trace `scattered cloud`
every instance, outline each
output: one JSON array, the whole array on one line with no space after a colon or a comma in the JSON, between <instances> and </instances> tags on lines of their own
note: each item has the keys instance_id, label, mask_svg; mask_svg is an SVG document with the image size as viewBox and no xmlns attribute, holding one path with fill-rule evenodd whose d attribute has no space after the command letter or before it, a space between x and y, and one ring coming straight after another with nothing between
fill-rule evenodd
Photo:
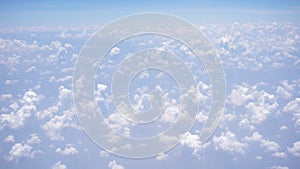
<instances>
[{"instance_id":1,"label":"scattered cloud","mask_svg":"<svg viewBox=\"0 0 300 169\"><path fill-rule=\"evenodd\" d=\"M67 145L64 149L58 148L57 147L56 152L62 154L63 155L67 155L65 156L69 155L73 155L78 154L78 150L73 146L71 145Z\"/></svg>"},{"instance_id":2,"label":"scattered cloud","mask_svg":"<svg viewBox=\"0 0 300 169\"><path fill-rule=\"evenodd\" d=\"M296 157L300 157L300 141L296 141L298 142L293 143L293 147L287 147L288 152L295 156Z\"/></svg>"},{"instance_id":3,"label":"scattered cloud","mask_svg":"<svg viewBox=\"0 0 300 169\"><path fill-rule=\"evenodd\" d=\"M113 161L110 161L108 165L109 168L112 169L124 169L124 167L122 165L118 164L117 163L114 159Z\"/></svg>"},{"instance_id":4,"label":"scattered cloud","mask_svg":"<svg viewBox=\"0 0 300 169\"><path fill-rule=\"evenodd\" d=\"M10 142L14 143L15 141L14 136L12 135L8 135L4 140L4 142Z\"/></svg>"},{"instance_id":5,"label":"scattered cloud","mask_svg":"<svg viewBox=\"0 0 300 169\"><path fill-rule=\"evenodd\" d=\"M61 161L56 162L53 166L52 169L67 169L67 167L64 163L63 165Z\"/></svg>"},{"instance_id":6,"label":"scattered cloud","mask_svg":"<svg viewBox=\"0 0 300 169\"><path fill-rule=\"evenodd\" d=\"M213 141L217 150L220 149L224 151L227 151L233 153L238 153L243 154L245 153L248 146L246 143L239 142L236 138L236 135L233 133L229 131L225 132L222 132L222 133L219 137L215 136L213 137Z\"/></svg>"},{"instance_id":7,"label":"scattered cloud","mask_svg":"<svg viewBox=\"0 0 300 169\"><path fill-rule=\"evenodd\" d=\"M32 150L34 149L29 145L21 143L16 143L11 149L9 152L9 156L8 156L7 160L11 161L14 160L19 160L21 158L32 158L36 155L35 154L39 152L39 151Z\"/></svg>"}]
</instances>

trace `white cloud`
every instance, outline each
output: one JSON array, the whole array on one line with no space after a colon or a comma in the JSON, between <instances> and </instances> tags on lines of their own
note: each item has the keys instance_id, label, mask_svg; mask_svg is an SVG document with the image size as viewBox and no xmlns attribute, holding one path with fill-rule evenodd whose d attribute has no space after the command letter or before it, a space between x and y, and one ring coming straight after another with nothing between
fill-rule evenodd
<instances>
[{"instance_id":1,"label":"white cloud","mask_svg":"<svg viewBox=\"0 0 300 169\"><path fill-rule=\"evenodd\" d=\"M272 152L276 152L280 149L280 145L277 143L276 142L263 139L261 140L261 144L260 146L266 149L266 151Z\"/></svg>"},{"instance_id":2,"label":"white cloud","mask_svg":"<svg viewBox=\"0 0 300 169\"><path fill-rule=\"evenodd\" d=\"M15 84L19 81L17 80L8 80L10 79L6 80L4 84L6 85L10 85Z\"/></svg>"},{"instance_id":3,"label":"white cloud","mask_svg":"<svg viewBox=\"0 0 300 169\"><path fill-rule=\"evenodd\" d=\"M13 109L13 110L11 113L7 114L1 114L0 117L0 129L6 126L7 126L14 129L14 128L18 128L23 126L27 118L29 118L33 112L36 112L36 105L39 100L39 98L35 92L30 90L29 90L25 92L23 98L18 101L19 102L14 103L9 107ZM21 107L18 106L20 105Z\"/></svg>"},{"instance_id":4,"label":"white cloud","mask_svg":"<svg viewBox=\"0 0 300 169\"><path fill-rule=\"evenodd\" d=\"M4 142L10 142L14 143L15 142L14 137L13 135L8 135L4 140Z\"/></svg>"},{"instance_id":5,"label":"white cloud","mask_svg":"<svg viewBox=\"0 0 300 169\"><path fill-rule=\"evenodd\" d=\"M67 166L61 163L61 161L56 162L53 166L52 169L67 169Z\"/></svg>"},{"instance_id":6,"label":"white cloud","mask_svg":"<svg viewBox=\"0 0 300 169\"><path fill-rule=\"evenodd\" d=\"M277 143L273 141L271 141L264 139L262 135L257 132L255 132L251 135L253 136L247 136L243 138L243 141L250 142L258 142L260 143L260 147L265 148L266 151L272 152L276 152L280 149L280 145Z\"/></svg>"},{"instance_id":7,"label":"white cloud","mask_svg":"<svg viewBox=\"0 0 300 169\"><path fill-rule=\"evenodd\" d=\"M35 133L31 134L30 133L31 138L27 140L27 144L37 144L41 142L41 141L37 134Z\"/></svg>"},{"instance_id":8,"label":"white cloud","mask_svg":"<svg viewBox=\"0 0 300 169\"><path fill-rule=\"evenodd\" d=\"M296 141L298 142L293 143L293 147L287 147L288 152L292 154L297 157L300 157L300 141Z\"/></svg>"},{"instance_id":9,"label":"white cloud","mask_svg":"<svg viewBox=\"0 0 300 169\"><path fill-rule=\"evenodd\" d=\"M73 155L78 154L78 150L73 146L72 145L68 145L62 150L61 148L57 148L56 151L58 153L62 154L63 155L67 155L65 156L69 155Z\"/></svg>"},{"instance_id":10,"label":"white cloud","mask_svg":"<svg viewBox=\"0 0 300 169\"><path fill-rule=\"evenodd\" d=\"M293 113L293 120L295 121L295 125L296 129L299 129L300 131L300 98L295 98L295 99L287 103L287 104L283 109L284 112L289 112Z\"/></svg>"},{"instance_id":11,"label":"white cloud","mask_svg":"<svg viewBox=\"0 0 300 169\"><path fill-rule=\"evenodd\" d=\"M0 101L2 102L7 101L11 101L13 98L14 97L10 94L3 94L1 95L0 96Z\"/></svg>"},{"instance_id":12,"label":"white cloud","mask_svg":"<svg viewBox=\"0 0 300 169\"><path fill-rule=\"evenodd\" d=\"M36 71L36 67L34 66L32 66L25 71L26 73L30 73Z\"/></svg>"},{"instance_id":13,"label":"white cloud","mask_svg":"<svg viewBox=\"0 0 300 169\"><path fill-rule=\"evenodd\" d=\"M278 86L276 92L279 96L285 99L287 99L291 97L292 97L293 94L292 93L294 92L295 84L297 84L297 82L293 81L290 85L289 82L287 80L283 80L281 83L281 86Z\"/></svg>"},{"instance_id":14,"label":"white cloud","mask_svg":"<svg viewBox=\"0 0 300 169\"><path fill-rule=\"evenodd\" d=\"M284 166L273 166L271 167L267 168L269 169L290 169L288 167Z\"/></svg>"},{"instance_id":15,"label":"white cloud","mask_svg":"<svg viewBox=\"0 0 300 169\"><path fill-rule=\"evenodd\" d=\"M19 159L24 157L29 158L33 158L38 151L34 151L32 147L29 145L20 143L16 143L11 149L9 152L9 155L7 159L10 161L15 160L19 160Z\"/></svg>"},{"instance_id":16,"label":"white cloud","mask_svg":"<svg viewBox=\"0 0 300 169\"><path fill-rule=\"evenodd\" d=\"M100 152L100 156L103 157L108 157L109 155L109 153L107 151L103 150L101 151Z\"/></svg>"},{"instance_id":17,"label":"white cloud","mask_svg":"<svg viewBox=\"0 0 300 169\"><path fill-rule=\"evenodd\" d=\"M235 85L234 88L231 93L227 98L229 98L227 100L231 105L236 106L243 106L251 115L250 122L254 124L260 124L268 118L272 112L274 112L277 110L278 104L275 96L263 90L257 90L258 85L255 85L251 87L245 84L241 84L243 85Z\"/></svg>"},{"instance_id":18,"label":"white cloud","mask_svg":"<svg viewBox=\"0 0 300 169\"><path fill-rule=\"evenodd\" d=\"M215 136L214 135L213 141L217 150L220 149L224 151L228 151L228 152L244 154L246 152L246 148L249 146L245 143L239 142L236 138L235 134L229 131L228 130L225 134L224 131L219 137Z\"/></svg>"},{"instance_id":19,"label":"white cloud","mask_svg":"<svg viewBox=\"0 0 300 169\"><path fill-rule=\"evenodd\" d=\"M200 137L196 134L192 134L189 132L186 133L186 134L181 137L183 137L180 141L181 145L184 145L188 147L189 148L193 149L193 155L199 156L198 155L199 151L200 151L205 148L209 146L211 142L207 142L203 143L200 141Z\"/></svg>"},{"instance_id":20,"label":"white cloud","mask_svg":"<svg viewBox=\"0 0 300 169\"><path fill-rule=\"evenodd\" d=\"M78 126L74 123L70 117L74 114L73 110L67 110L63 112L61 116L57 115L54 116L48 121L44 124L42 125L42 129L46 131L46 135L51 139L49 140L63 140L64 138L61 133L61 130L67 127L76 128L78 128Z\"/></svg>"},{"instance_id":21,"label":"white cloud","mask_svg":"<svg viewBox=\"0 0 300 169\"><path fill-rule=\"evenodd\" d=\"M163 153L160 153L157 157L156 155L156 160L162 161L160 160L166 160L168 157L168 155Z\"/></svg>"},{"instance_id":22,"label":"white cloud","mask_svg":"<svg viewBox=\"0 0 300 169\"><path fill-rule=\"evenodd\" d=\"M120 52L120 48L117 47L113 47L110 52L109 54L112 55L118 55Z\"/></svg>"},{"instance_id":23,"label":"white cloud","mask_svg":"<svg viewBox=\"0 0 300 169\"><path fill-rule=\"evenodd\" d=\"M280 127L279 130L280 131L288 130L288 127L284 125Z\"/></svg>"},{"instance_id":24,"label":"white cloud","mask_svg":"<svg viewBox=\"0 0 300 169\"><path fill-rule=\"evenodd\" d=\"M261 140L262 139L262 135L257 132L255 132L252 134L253 135L249 137L249 136L244 137L243 141L251 142L255 142L253 141L257 142Z\"/></svg>"},{"instance_id":25,"label":"white cloud","mask_svg":"<svg viewBox=\"0 0 300 169\"><path fill-rule=\"evenodd\" d=\"M275 152L272 156L280 158L286 159L287 157L286 153L282 152Z\"/></svg>"},{"instance_id":26,"label":"white cloud","mask_svg":"<svg viewBox=\"0 0 300 169\"><path fill-rule=\"evenodd\" d=\"M117 164L118 163L114 160L112 161L110 161L108 165L109 168L112 169L123 169L125 168L121 165Z\"/></svg>"},{"instance_id":27,"label":"white cloud","mask_svg":"<svg viewBox=\"0 0 300 169\"><path fill-rule=\"evenodd\" d=\"M258 160L262 160L262 156L256 156L257 161Z\"/></svg>"}]
</instances>

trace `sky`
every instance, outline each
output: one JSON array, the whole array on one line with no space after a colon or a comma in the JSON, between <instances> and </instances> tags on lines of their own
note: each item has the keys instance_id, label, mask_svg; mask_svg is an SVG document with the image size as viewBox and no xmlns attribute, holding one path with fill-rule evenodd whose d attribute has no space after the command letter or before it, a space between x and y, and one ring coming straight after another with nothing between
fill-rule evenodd
<instances>
[{"instance_id":1,"label":"sky","mask_svg":"<svg viewBox=\"0 0 300 169\"><path fill-rule=\"evenodd\" d=\"M1 14L1 26L13 26L32 25L36 24L43 25L68 25L91 24L103 24L122 16L140 12L164 12L177 15L185 18L195 23L212 22L228 22L250 20L285 20L299 22L298 14L299 16L299 1L293 0L258 1L260 0L248 1L183 1L128 1L76 1L67 0L62 2L60 1L32 1L4 0L0 2ZM201 20L197 19L201 15Z\"/></svg>"},{"instance_id":2,"label":"sky","mask_svg":"<svg viewBox=\"0 0 300 169\"><path fill-rule=\"evenodd\" d=\"M273 169L298 169L300 165L300 21L299 13L300 1L292 0L258 1L144 1L106 1L32 1L2 0L0 4L0 169L25 169L34 168L57 169L78 169L82 168L99 169L160 169L169 168L180 169L184 168L195 169L252 168ZM224 109L219 121L208 139L204 139L202 133L212 112L214 98L221 98L224 93ZM163 12L183 19L196 27L184 27L181 20L164 21L165 15L155 19L136 18L130 22L121 22L118 18L144 12ZM181 132L174 130L173 136L165 133L178 124L193 124L191 129ZM156 30L161 33L130 34L133 30ZM133 144L121 144L126 138L140 140ZM151 27L140 23L154 23L163 27ZM215 62L214 66L209 66L205 56ZM94 72L91 79L83 73ZM143 121L143 116L150 117L151 121ZM141 145L150 138L159 138ZM116 43L110 37L120 37ZM97 40L105 36L106 43ZM216 95L215 89L224 89ZM216 76L215 71L221 71L220 76ZM172 25L180 21L181 25ZM192 114L195 105L196 114ZM191 123L179 123L184 120Z\"/></svg>"}]
</instances>

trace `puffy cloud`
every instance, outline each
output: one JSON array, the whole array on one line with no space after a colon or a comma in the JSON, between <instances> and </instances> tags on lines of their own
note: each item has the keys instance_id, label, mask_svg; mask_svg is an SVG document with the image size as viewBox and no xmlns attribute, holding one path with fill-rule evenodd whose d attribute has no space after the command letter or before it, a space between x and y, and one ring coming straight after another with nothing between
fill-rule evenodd
<instances>
[{"instance_id":1,"label":"puffy cloud","mask_svg":"<svg viewBox=\"0 0 300 169\"><path fill-rule=\"evenodd\" d=\"M14 97L10 94L3 94L1 95L0 96L0 100L1 102L8 101L12 100L13 98Z\"/></svg>"},{"instance_id":2,"label":"puffy cloud","mask_svg":"<svg viewBox=\"0 0 300 169\"><path fill-rule=\"evenodd\" d=\"M11 143L15 142L14 137L13 135L8 135L4 140L4 142L13 142Z\"/></svg>"},{"instance_id":3,"label":"puffy cloud","mask_svg":"<svg viewBox=\"0 0 300 169\"><path fill-rule=\"evenodd\" d=\"M9 155L7 159L10 161L15 160L19 160L19 159L24 157L29 158L33 158L38 151L34 151L32 147L29 145L20 143L16 143L11 149L9 152Z\"/></svg>"},{"instance_id":4,"label":"puffy cloud","mask_svg":"<svg viewBox=\"0 0 300 169\"><path fill-rule=\"evenodd\" d=\"M53 117L48 121L44 124L42 125L42 129L46 131L46 135L51 139L49 140L63 140L64 138L61 133L62 132L60 131L66 127L78 128L77 127L72 121L73 120L69 118L70 116L66 114L64 114L60 116L56 115ZM68 110L64 112L68 113Z\"/></svg>"},{"instance_id":5,"label":"puffy cloud","mask_svg":"<svg viewBox=\"0 0 300 169\"><path fill-rule=\"evenodd\" d=\"M207 142L203 143L200 141L200 137L196 134L192 134L189 132L187 132L180 141L181 145L184 145L188 147L189 148L193 149L193 155L194 155L198 156L198 152L205 148L209 146L211 142Z\"/></svg>"},{"instance_id":6,"label":"puffy cloud","mask_svg":"<svg viewBox=\"0 0 300 169\"><path fill-rule=\"evenodd\" d=\"M279 130L280 131L288 130L288 127L284 125L280 127Z\"/></svg>"},{"instance_id":7,"label":"puffy cloud","mask_svg":"<svg viewBox=\"0 0 300 169\"><path fill-rule=\"evenodd\" d=\"M224 151L228 151L233 153L237 153L244 154L246 152L246 148L249 146L245 143L239 142L236 138L235 134L229 131L228 130L225 134L224 131L219 137L215 136L214 135L213 141L216 147L216 149L220 149Z\"/></svg>"},{"instance_id":8,"label":"puffy cloud","mask_svg":"<svg viewBox=\"0 0 300 169\"><path fill-rule=\"evenodd\" d=\"M7 79L9 80L6 80L4 84L6 85L10 85L15 84L19 81L17 80L13 80Z\"/></svg>"},{"instance_id":9,"label":"puffy cloud","mask_svg":"<svg viewBox=\"0 0 300 169\"><path fill-rule=\"evenodd\" d=\"M245 138L242 140L249 142L255 142L253 141L257 142L261 140L262 139L262 135L257 132L255 132L251 135L253 136L248 137L250 136L243 137Z\"/></svg>"},{"instance_id":10,"label":"puffy cloud","mask_svg":"<svg viewBox=\"0 0 300 169\"><path fill-rule=\"evenodd\" d=\"M292 154L297 157L300 157L300 141L296 141L298 142L293 143L293 147L287 147L288 152Z\"/></svg>"},{"instance_id":11,"label":"puffy cloud","mask_svg":"<svg viewBox=\"0 0 300 169\"><path fill-rule=\"evenodd\" d=\"M267 67L273 69L278 67L279 63L282 65L280 68L287 65L285 61L288 60L292 63L297 63L298 58L296 54L299 44L299 39L298 26L288 23L265 23L261 24L255 23L234 23L225 25L215 24L206 25L201 29L217 48L216 48L224 61L224 65L226 69L239 69L257 71Z\"/></svg>"},{"instance_id":12,"label":"puffy cloud","mask_svg":"<svg viewBox=\"0 0 300 169\"><path fill-rule=\"evenodd\" d=\"M260 143L260 147L265 148L266 151L272 152L276 152L280 149L280 145L277 143L273 141L271 141L264 139L262 135L257 132L255 132L251 135L253 136L247 136L243 138L243 141L250 142L258 142Z\"/></svg>"},{"instance_id":13,"label":"puffy cloud","mask_svg":"<svg viewBox=\"0 0 300 169\"><path fill-rule=\"evenodd\" d=\"M280 149L280 145L277 143L276 142L263 139L261 141L261 147L265 148L267 152L268 151L271 152L275 152L279 150Z\"/></svg>"},{"instance_id":14,"label":"puffy cloud","mask_svg":"<svg viewBox=\"0 0 300 169\"><path fill-rule=\"evenodd\" d=\"M114 160L112 161L110 161L108 165L109 168L112 169L123 169L125 168L121 165L117 164L118 163Z\"/></svg>"},{"instance_id":15,"label":"puffy cloud","mask_svg":"<svg viewBox=\"0 0 300 169\"><path fill-rule=\"evenodd\" d=\"M61 154L64 155L73 155L78 154L78 150L73 146L71 145L67 145L64 149L58 148L57 147L56 152Z\"/></svg>"},{"instance_id":16,"label":"puffy cloud","mask_svg":"<svg viewBox=\"0 0 300 169\"><path fill-rule=\"evenodd\" d=\"M36 104L39 100L39 98L35 92L30 90L29 90L25 92L23 98L18 101L18 103L14 103L9 107L13 109L11 113L7 114L1 114L0 117L0 129L6 126L10 127L11 128L18 128L23 126L25 122L26 119L30 117L33 112L36 112Z\"/></svg>"},{"instance_id":17,"label":"puffy cloud","mask_svg":"<svg viewBox=\"0 0 300 169\"><path fill-rule=\"evenodd\" d=\"M257 85L250 87L245 84L241 84L243 85L235 85L234 88L231 93L227 98L229 103L234 106L244 106L245 109L250 113L251 113L251 118L250 122L254 124L259 124L266 120L270 114L276 110L278 106L278 104L275 96L263 90L257 90Z\"/></svg>"},{"instance_id":18,"label":"puffy cloud","mask_svg":"<svg viewBox=\"0 0 300 169\"><path fill-rule=\"evenodd\" d=\"M289 82L286 80L285 80L281 82L281 86L278 86L276 90L276 94L281 97L285 99L287 99L291 97L292 95L293 90L293 86L287 83Z\"/></svg>"},{"instance_id":19,"label":"puffy cloud","mask_svg":"<svg viewBox=\"0 0 300 169\"><path fill-rule=\"evenodd\" d=\"M67 169L67 166L61 163L61 161L56 162L53 166L52 169Z\"/></svg>"},{"instance_id":20,"label":"puffy cloud","mask_svg":"<svg viewBox=\"0 0 300 169\"><path fill-rule=\"evenodd\" d=\"M117 47L113 47L110 52L109 54L112 55L118 55L120 52L120 48Z\"/></svg>"},{"instance_id":21,"label":"puffy cloud","mask_svg":"<svg viewBox=\"0 0 300 169\"><path fill-rule=\"evenodd\" d=\"M297 130L300 130L300 98L295 98L295 99L287 103L287 104L283 109L284 112L289 112L293 113L293 119L295 122L295 124L294 125Z\"/></svg>"},{"instance_id":22,"label":"puffy cloud","mask_svg":"<svg viewBox=\"0 0 300 169\"><path fill-rule=\"evenodd\" d=\"M162 161L160 160L166 160L168 157L168 155L163 153L160 153L157 157L156 155L156 160Z\"/></svg>"},{"instance_id":23,"label":"puffy cloud","mask_svg":"<svg viewBox=\"0 0 300 169\"><path fill-rule=\"evenodd\" d=\"M31 138L27 140L27 144L37 144L41 142L41 141L37 134L35 133L31 134L30 133Z\"/></svg>"},{"instance_id":24,"label":"puffy cloud","mask_svg":"<svg viewBox=\"0 0 300 169\"><path fill-rule=\"evenodd\" d=\"M267 168L269 169L290 169L288 167L284 166L273 166L271 167Z\"/></svg>"},{"instance_id":25,"label":"puffy cloud","mask_svg":"<svg viewBox=\"0 0 300 169\"><path fill-rule=\"evenodd\" d=\"M282 152L276 152L272 155L275 157L286 159L287 157L286 153Z\"/></svg>"}]
</instances>

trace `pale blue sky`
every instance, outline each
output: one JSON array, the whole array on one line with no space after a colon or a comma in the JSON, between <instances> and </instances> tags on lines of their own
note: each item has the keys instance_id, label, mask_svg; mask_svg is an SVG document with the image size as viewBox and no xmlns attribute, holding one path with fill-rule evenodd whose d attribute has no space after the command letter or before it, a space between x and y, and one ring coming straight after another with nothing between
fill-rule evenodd
<instances>
[{"instance_id":1,"label":"pale blue sky","mask_svg":"<svg viewBox=\"0 0 300 169\"><path fill-rule=\"evenodd\" d=\"M59 1L56 0L52 1L39 1L33 0L29 1L11 0L13 1L5 0L0 2L0 25L3 27L7 26L38 25L69 25L92 24L102 24L122 16L139 12L164 12L174 14L185 18L192 22L203 23L208 23L242 21L267 21L281 20L299 22L299 7L300 1L292 0L279 0L261 1L257 0L251 1L240 1L236 0L232 1L204 1L200 0L188 1L156 1L102 1L71 1L73 0Z\"/></svg>"}]
</instances>

